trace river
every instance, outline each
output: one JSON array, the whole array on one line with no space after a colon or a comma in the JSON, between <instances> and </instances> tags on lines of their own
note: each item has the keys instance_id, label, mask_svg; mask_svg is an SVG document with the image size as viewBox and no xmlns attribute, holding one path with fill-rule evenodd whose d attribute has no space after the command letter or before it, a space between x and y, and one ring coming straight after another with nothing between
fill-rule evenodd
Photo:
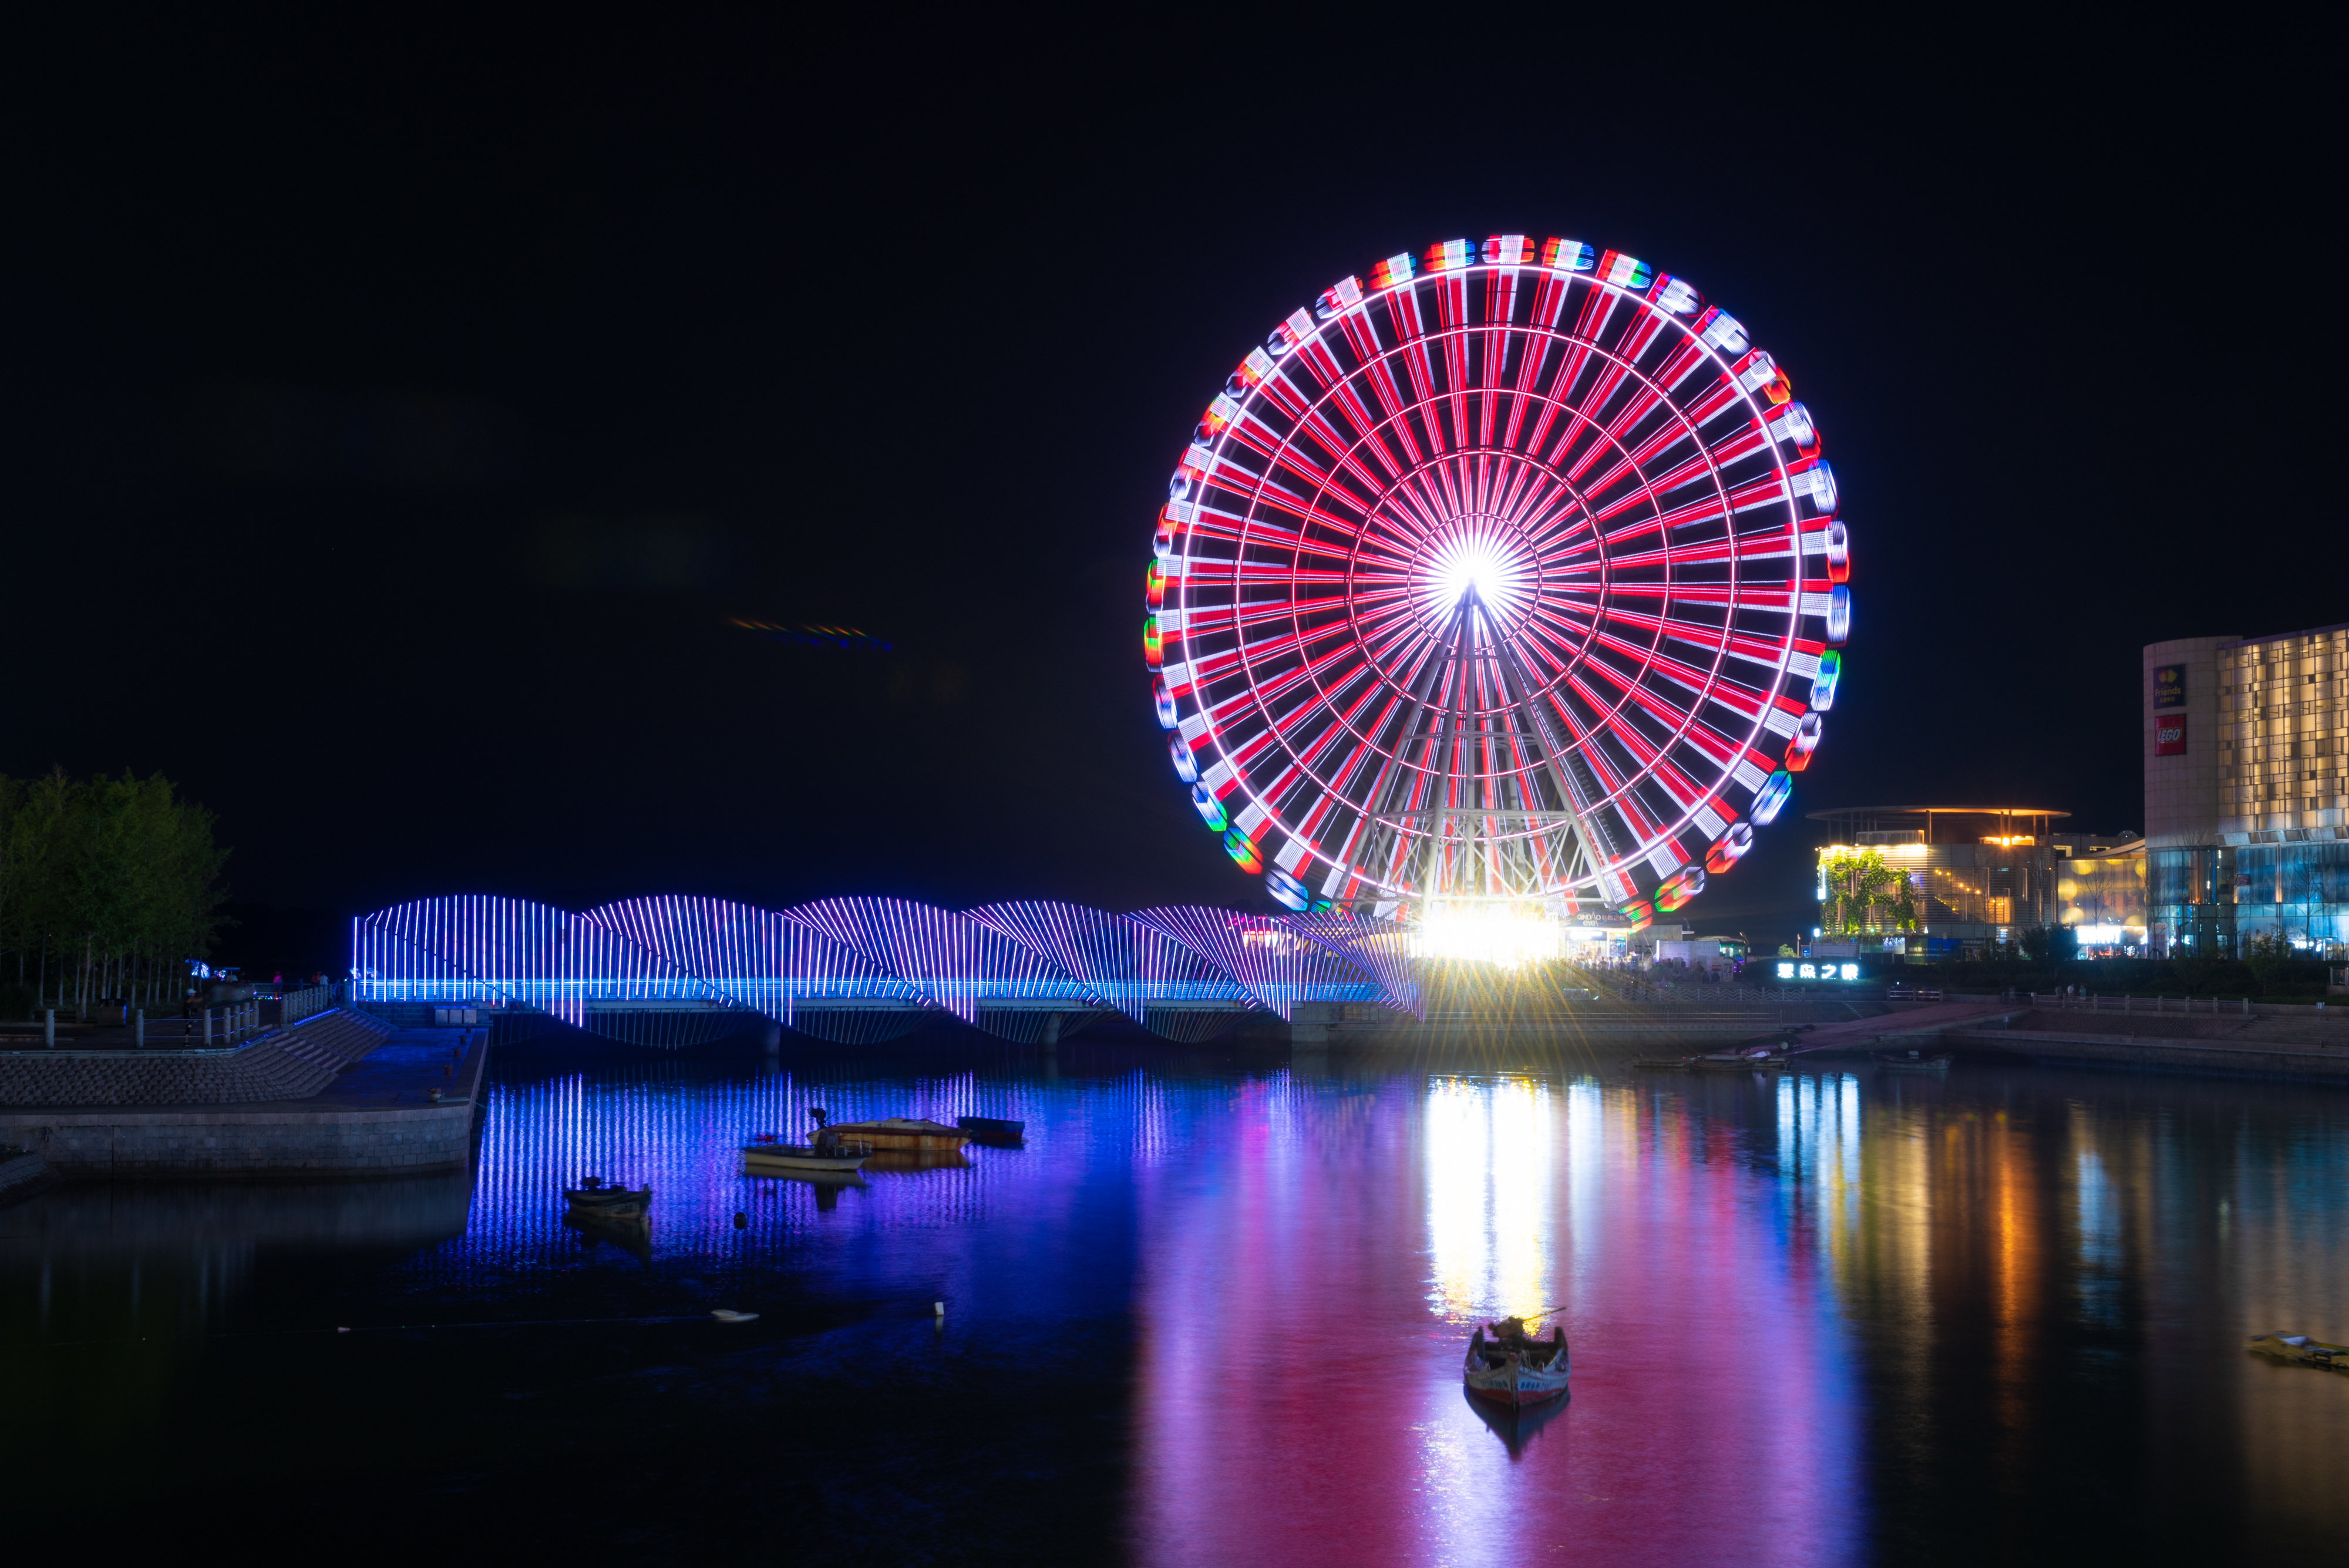
<instances>
[{"instance_id":1,"label":"river","mask_svg":"<svg viewBox=\"0 0 2349 1568\"><path fill-rule=\"evenodd\" d=\"M1192 1055L1069 1042L1053 1056L892 1051L656 1062L505 1054L493 1064L473 1172L385 1183L64 1186L0 1211L1 1444L11 1538L191 1543L227 1529L262 1556L362 1550L381 1532L439 1557L554 1553L647 1563L857 1552L872 1563L2337 1563L2349 1555L2349 1378L2248 1356L2246 1336L2278 1327L2349 1342L2349 1096L2323 1089L1961 1064L1945 1081L1828 1070L1777 1078L1597 1075L1530 1064ZM814 1105L835 1116L982 1114L1026 1120L1024 1148L975 1147L964 1168L876 1173L856 1189L740 1178L729 1151L756 1133L802 1129ZM1461 1347L1473 1323L1547 1308L1572 1343L1571 1402L1514 1425L1487 1418L1460 1389ZM564 1224L560 1187L591 1170L655 1188L648 1253Z\"/></svg>"}]
</instances>

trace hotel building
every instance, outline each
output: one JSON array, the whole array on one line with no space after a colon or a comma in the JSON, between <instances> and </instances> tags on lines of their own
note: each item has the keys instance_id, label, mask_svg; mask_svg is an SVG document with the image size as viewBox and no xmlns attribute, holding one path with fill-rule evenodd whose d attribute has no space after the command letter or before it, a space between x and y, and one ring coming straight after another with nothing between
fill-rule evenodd
<instances>
[{"instance_id":1,"label":"hotel building","mask_svg":"<svg viewBox=\"0 0 2349 1568\"><path fill-rule=\"evenodd\" d=\"M2143 651L2144 786L2148 919L2154 950L2197 956L2237 956L2260 933L2277 933L2311 957L2349 959L2349 624L2263 637L2184 639L2147 645Z\"/></svg>"}]
</instances>

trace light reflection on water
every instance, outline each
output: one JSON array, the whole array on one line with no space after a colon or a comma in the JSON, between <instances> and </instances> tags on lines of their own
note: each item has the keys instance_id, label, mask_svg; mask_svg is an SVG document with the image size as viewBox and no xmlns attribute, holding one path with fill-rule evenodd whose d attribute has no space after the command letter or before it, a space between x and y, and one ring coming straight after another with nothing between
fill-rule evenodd
<instances>
[{"instance_id":1,"label":"light reflection on water","mask_svg":"<svg viewBox=\"0 0 2349 1568\"><path fill-rule=\"evenodd\" d=\"M254 1347L324 1323L603 1321L755 1305L775 1334L657 1349L663 1364L721 1354L712 1383L747 1410L844 1375L874 1340L918 1322L929 1426L909 1449L902 1414L833 1436L827 1495L949 1544L1064 1527L1089 1431L1105 1407L1123 1428L1122 1524L1090 1538L1097 1559L1153 1563L1485 1563L1570 1556L1615 1563L2072 1561L2125 1548L2145 1561L2317 1561L2349 1532L2337 1456L2349 1447L2349 1380L2250 1360L2242 1336L2280 1327L2349 1338L2349 1098L2247 1085L1962 1068L1946 1083L1830 1073L1717 1079L1464 1072L908 1069L883 1060L816 1072L657 1065L510 1068L492 1089L471 1176L338 1187L71 1187L0 1211L0 1344L102 1347L12 1356L1 1387L45 1441L0 1440L0 1460L136 1491L165 1483L125 1457L143 1432L186 1449L177 1415L254 1377ZM757 1133L799 1134L818 1105L838 1118L978 1114L1027 1121L1029 1146L841 1190L740 1178L730 1151ZM1574 1347L1574 1399L1548 1416L1490 1421L1462 1396L1458 1361L1472 1323L1555 1307ZM655 1188L651 1256L640 1262L562 1224L560 1189L590 1171ZM954 1505L928 1490L960 1445L1008 1469ZM449 1378L450 1417L496 1427L495 1395ZM720 1407L678 1420L671 1391L657 1408L700 1456ZM573 1416L592 1425L616 1395L601 1383ZM640 1413L614 1440L650 1442ZM365 1411L363 1379L336 1395Z\"/></svg>"}]
</instances>

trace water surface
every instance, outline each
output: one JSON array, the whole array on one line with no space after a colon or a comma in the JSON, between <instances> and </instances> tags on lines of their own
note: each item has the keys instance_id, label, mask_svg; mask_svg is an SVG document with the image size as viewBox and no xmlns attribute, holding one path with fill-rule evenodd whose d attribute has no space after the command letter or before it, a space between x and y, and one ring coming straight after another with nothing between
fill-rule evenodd
<instances>
[{"instance_id":1,"label":"water surface","mask_svg":"<svg viewBox=\"0 0 2349 1568\"><path fill-rule=\"evenodd\" d=\"M495 1064L473 1173L377 1184L71 1186L0 1211L0 1319L11 1521L28 1539L102 1518L125 1537L230 1522L293 1548L360 1519L430 1523L470 1552L571 1550L662 1562L863 1542L876 1560L1278 1563L2069 1562L2340 1562L2349 1535L2349 1379L2248 1357L2244 1338L2279 1326L2349 1340L2349 1096L2228 1083L1963 1065L1945 1083L1847 1073L1713 1080L1484 1067L1195 1060L1065 1045L1054 1059L921 1056L657 1064L508 1057ZM965 1168L875 1174L862 1189L741 1179L728 1152L753 1133L800 1128L818 1104L837 1116L980 1114L1025 1119L1027 1147L974 1149ZM1575 1347L1572 1402L1511 1426L1467 1402L1457 1366L1472 1323L1552 1308ZM649 1251L563 1224L559 1188L589 1169L655 1187ZM719 1326L712 1307L759 1312L756 1324Z\"/></svg>"}]
</instances>

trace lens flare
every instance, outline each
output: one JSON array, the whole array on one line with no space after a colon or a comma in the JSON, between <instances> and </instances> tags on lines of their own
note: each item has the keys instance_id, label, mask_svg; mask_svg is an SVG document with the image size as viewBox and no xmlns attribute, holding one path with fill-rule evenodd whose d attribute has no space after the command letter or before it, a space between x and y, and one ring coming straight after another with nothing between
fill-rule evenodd
<instances>
[{"instance_id":1,"label":"lens flare","mask_svg":"<svg viewBox=\"0 0 2349 1568\"><path fill-rule=\"evenodd\" d=\"M1504 904L1441 903L1429 906L1411 936L1411 950L1413 958L1491 963L1506 971L1564 957L1566 950L1565 928L1540 914Z\"/></svg>"},{"instance_id":2,"label":"lens flare","mask_svg":"<svg viewBox=\"0 0 2349 1568\"><path fill-rule=\"evenodd\" d=\"M1485 533L1473 531L1458 535L1435 550L1425 577L1428 608L1433 616L1448 621L1471 592L1490 615L1506 617L1515 610L1523 593L1522 569L1505 545Z\"/></svg>"}]
</instances>

